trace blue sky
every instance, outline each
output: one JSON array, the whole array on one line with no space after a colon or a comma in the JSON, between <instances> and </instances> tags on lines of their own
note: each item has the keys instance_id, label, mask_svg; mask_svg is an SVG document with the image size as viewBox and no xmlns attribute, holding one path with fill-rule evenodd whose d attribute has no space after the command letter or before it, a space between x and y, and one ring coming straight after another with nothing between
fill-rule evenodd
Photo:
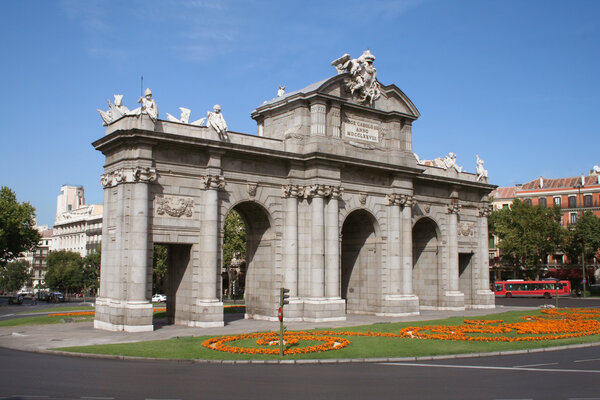
<instances>
[{"instance_id":1,"label":"blue sky","mask_svg":"<svg viewBox=\"0 0 600 400\"><path fill-rule=\"evenodd\" d=\"M492 185L509 186L541 177L552 178L581 175L600 163L598 116L600 112L600 1L502 0L289 1L204 1L0 0L0 185L14 189L20 201L30 201L37 209L39 223L52 225L61 184L84 185L87 203L102 203L100 180L104 159L90 144L105 134L96 108L104 109L114 93L124 94L124 104L133 109L140 94L140 76L153 92L163 120L166 112L179 116L178 106L192 108L191 120L203 117L215 103L220 103L231 131L256 133L256 126L249 113L264 101L273 98L280 83L291 92L336 74L329 62L347 52L355 57L368 47L375 56L379 82L396 85L412 100L422 115L413 125L413 150L424 160L456 152L458 164L474 173L476 153L485 160Z\"/></svg>"}]
</instances>

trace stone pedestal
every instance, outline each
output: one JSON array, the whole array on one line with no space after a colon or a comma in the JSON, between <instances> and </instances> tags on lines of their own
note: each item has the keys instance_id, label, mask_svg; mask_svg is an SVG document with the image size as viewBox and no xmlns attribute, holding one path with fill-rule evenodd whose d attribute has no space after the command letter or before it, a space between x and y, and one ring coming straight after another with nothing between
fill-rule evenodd
<instances>
[{"instance_id":1,"label":"stone pedestal","mask_svg":"<svg viewBox=\"0 0 600 400\"><path fill-rule=\"evenodd\" d=\"M304 305L304 315L303 320L310 322L339 321L343 321L346 320L346 307L345 300L341 299L308 299L303 301Z\"/></svg>"},{"instance_id":2,"label":"stone pedestal","mask_svg":"<svg viewBox=\"0 0 600 400\"><path fill-rule=\"evenodd\" d=\"M419 298L415 295L389 295L384 298L381 312L376 313L377 316L400 317L402 316L419 315Z\"/></svg>"},{"instance_id":3,"label":"stone pedestal","mask_svg":"<svg viewBox=\"0 0 600 400\"><path fill-rule=\"evenodd\" d=\"M197 300L195 304L194 321L187 321L187 325L193 327L201 327L205 328L210 327L224 327L223 314L223 302L217 301L209 301Z\"/></svg>"},{"instance_id":4,"label":"stone pedestal","mask_svg":"<svg viewBox=\"0 0 600 400\"><path fill-rule=\"evenodd\" d=\"M152 322L153 314L153 308L152 304L146 301L122 301L99 297L96 299L95 308L95 313L94 328L112 331L139 332L153 331L153 326Z\"/></svg>"}]
</instances>

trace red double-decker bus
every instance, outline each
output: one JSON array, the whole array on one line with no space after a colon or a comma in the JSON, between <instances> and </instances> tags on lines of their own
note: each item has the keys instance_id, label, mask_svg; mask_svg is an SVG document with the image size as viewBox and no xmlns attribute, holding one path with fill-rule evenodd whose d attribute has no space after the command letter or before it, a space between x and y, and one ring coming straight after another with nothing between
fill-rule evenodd
<instances>
[{"instance_id":1,"label":"red double-decker bus","mask_svg":"<svg viewBox=\"0 0 600 400\"><path fill-rule=\"evenodd\" d=\"M554 296L569 296L571 291L569 280L558 281L550 280L535 281L513 280L509 280L507 281L496 281L494 284L494 292L496 297L538 297L551 298Z\"/></svg>"}]
</instances>

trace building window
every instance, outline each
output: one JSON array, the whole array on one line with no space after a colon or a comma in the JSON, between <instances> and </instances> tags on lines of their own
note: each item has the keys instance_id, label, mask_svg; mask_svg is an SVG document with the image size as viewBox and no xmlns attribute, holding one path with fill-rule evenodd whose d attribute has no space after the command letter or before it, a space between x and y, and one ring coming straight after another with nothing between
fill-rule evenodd
<instances>
[{"instance_id":1,"label":"building window","mask_svg":"<svg viewBox=\"0 0 600 400\"><path fill-rule=\"evenodd\" d=\"M488 242L489 248L495 248L495 241L493 236L489 236L489 244Z\"/></svg>"},{"instance_id":2,"label":"building window","mask_svg":"<svg viewBox=\"0 0 600 400\"><path fill-rule=\"evenodd\" d=\"M569 223L572 224L576 224L577 222L577 213L575 212L571 212L573 213L569 213Z\"/></svg>"},{"instance_id":3,"label":"building window","mask_svg":"<svg viewBox=\"0 0 600 400\"><path fill-rule=\"evenodd\" d=\"M561 197L559 196L555 197L554 198L554 205L559 206L561 206Z\"/></svg>"},{"instance_id":4,"label":"building window","mask_svg":"<svg viewBox=\"0 0 600 400\"><path fill-rule=\"evenodd\" d=\"M531 205L532 205L532 199L530 198L526 198L526 200L525 198L523 202L526 204Z\"/></svg>"},{"instance_id":5,"label":"building window","mask_svg":"<svg viewBox=\"0 0 600 400\"><path fill-rule=\"evenodd\" d=\"M505 210L509 209L509 204L503 204L502 207L503 210Z\"/></svg>"},{"instance_id":6,"label":"building window","mask_svg":"<svg viewBox=\"0 0 600 400\"><path fill-rule=\"evenodd\" d=\"M592 195L585 195L584 198L584 206L587 207L592 207Z\"/></svg>"},{"instance_id":7,"label":"building window","mask_svg":"<svg viewBox=\"0 0 600 400\"><path fill-rule=\"evenodd\" d=\"M541 197L543 198L539 198L538 202L540 206L545 207L547 207L547 201L545 197Z\"/></svg>"},{"instance_id":8,"label":"building window","mask_svg":"<svg viewBox=\"0 0 600 400\"><path fill-rule=\"evenodd\" d=\"M563 255L561 254L555 254L553 256L555 263L560 264L564 263L563 262Z\"/></svg>"},{"instance_id":9,"label":"building window","mask_svg":"<svg viewBox=\"0 0 600 400\"><path fill-rule=\"evenodd\" d=\"M571 208L576 208L576 196L569 196L568 201L568 207Z\"/></svg>"}]
</instances>

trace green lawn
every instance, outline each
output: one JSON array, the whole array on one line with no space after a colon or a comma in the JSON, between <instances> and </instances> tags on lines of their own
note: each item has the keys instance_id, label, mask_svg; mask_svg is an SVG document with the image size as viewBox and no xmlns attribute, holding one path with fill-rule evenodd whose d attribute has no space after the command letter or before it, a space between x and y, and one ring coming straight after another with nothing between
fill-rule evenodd
<instances>
[{"instance_id":1,"label":"green lawn","mask_svg":"<svg viewBox=\"0 0 600 400\"><path fill-rule=\"evenodd\" d=\"M37 316L18 318L11 319L0 321L0 327L13 326L36 325L55 324L59 323L91 321L94 317L93 315L85 316L50 316L44 315L42 316Z\"/></svg>"},{"instance_id":2,"label":"green lawn","mask_svg":"<svg viewBox=\"0 0 600 400\"><path fill-rule=\"evenodd\" d=\"M64 306L66 307L62 307L43 309L33 310L29 311L25 311L17 313L17 315L29 314L36 313L53 313L57 312L80 311L87 311L94 310L94 306Z\"/></svg>"},{"instance_id":3,"label":"green lawn","mask_svg":"<svg viewBox=\"0 0 600 400\"><path fill-rule=\"evenodd\" d=\"M350 340L351 344L343 349L297 355L285 355L283 359L368 358L389 357L407 357L489 352L528 349L572 344L596 342L600 341L600 335L558 340L544 340L532 342L482 342L429 340L402 338L341 336ZM203 347L201 343L212 336L176 338L165 340L133 343L61 348L60 350L71 352L161 358L188 359L221 359L226 360L249 359L281 359L279 355L250 355L221 352ZM442 320L398 323L385 323L356 327L333 329L334 332L346 331L363 332L386 332L397 333L400 329L411 326L444 325L448 326L464 324L462 316ZM502 319L507 323L524 321L520 318L526 315L539 315L541 311L524 311L522 312L510 312L482 317L477 319ZM229 344L257 348L256 339L243 339ZM312 344L303 342L302 346Z\"/></svg>"}]
</instances>

